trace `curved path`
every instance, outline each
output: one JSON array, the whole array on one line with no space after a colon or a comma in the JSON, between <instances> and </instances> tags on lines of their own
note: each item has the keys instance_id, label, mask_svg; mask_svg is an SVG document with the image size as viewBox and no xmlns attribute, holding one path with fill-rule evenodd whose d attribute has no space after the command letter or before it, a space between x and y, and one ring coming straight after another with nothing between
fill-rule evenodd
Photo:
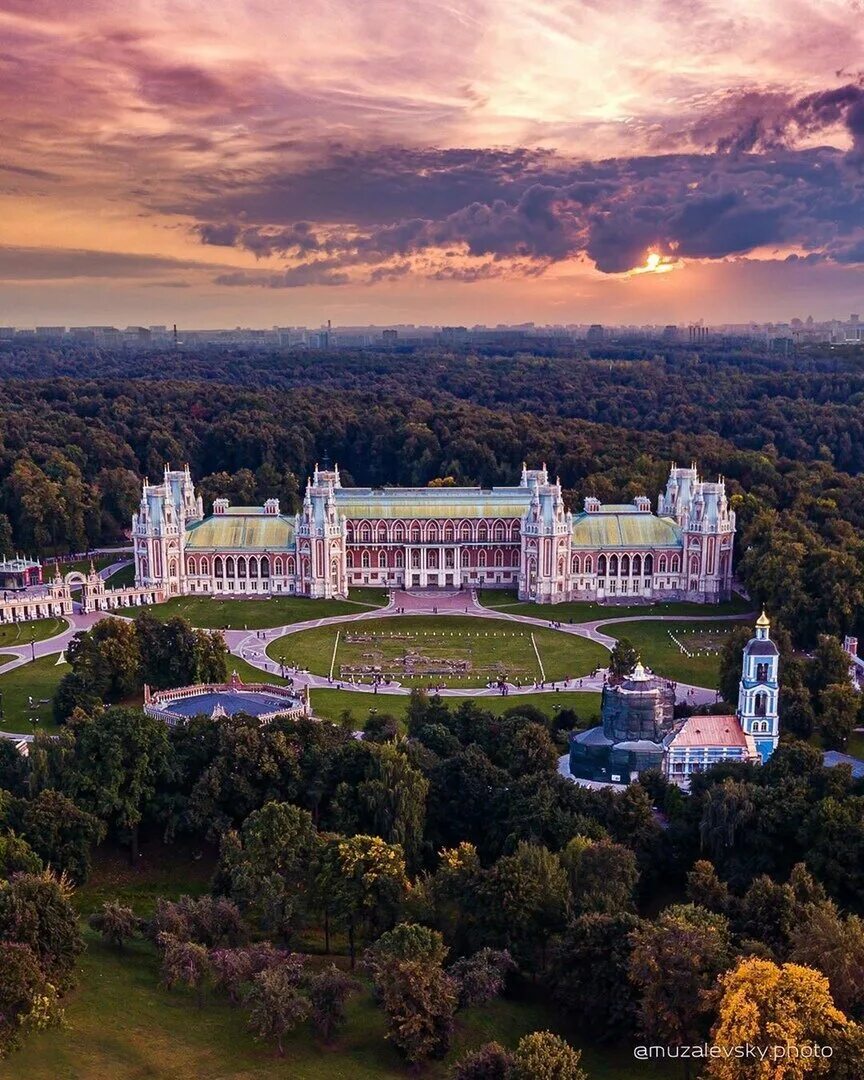
<instances>
[{"instance_id":1,"label":"curved path","mask_svg":"<svg viewBox=\"0 0 864 1080\"><path fill-rule=\"evenodd\" d=\"M480 605L475 594L415 594L399 591L392 593L387 607L355 614L334 616L258 631L226 631L224 635L231 652L265 673L279 674L283 666L266 655L268 646L280 638L314 628L381 618L397 618L403 615L435 615L503 620L557 631L591 640L611 651L618 639L599 630L607 625L636 621L716 621L745 620L753 617L753 613L705 616L657 615L632 615L592 620L580 623L557 623L551 620L487 608ZM289 669L295 685L312 688L337 688L353 693L408 695L412 689L395 683L379 689L368 683L353 683L330 679L310 672ZM507 696L565 691L599 692L604 686L604 672L597 675L551 683L542 687L508 685ZM678 699L693 704L714 704L717 699L717 690L679 682L677 686ZM502 694L497 687L468 689L439 689L439 695L449 697L496 697Z\"/></svg>"},{"instance_id":2,"label":"curved path","mask_svg":"<svg viewBox=\"0 0 864 1080\"><path fill-rule=\"evenodd\" d=\"M557 623L553 620L482 607L473 590L469 593L429 593L391 592L387 606L338 616L329 616L257 631L239 630L222 631L230 652L264 673L279 674L282 666L266 655L267 647L278 639L315 628L407 615L436 615L500 620L548 629L590 640L611 651L617 639L602 628L635 621L740 621L754 618L754 613L723 615L660 615L654 614L605 617L574 623ZM3 653L14 657L0 666L0 675L16 669L32 659L62 653L77 632L88 629L104 617L127 617L122 611L85 614L76 611L67 621L69 626L61 633L32 645L3 647ZM297 687L342 689L347 692L379 696L411 694L410 688L395 683L380 689L369 683L350 683L332 680L309 672L289 670ZM561 692L599 692L603 689L605 672L594 675L536 686L507 686L507 696ZM678 682L676 686L678 699L696 705L714 703L717 699L717 690ZM497 687L439 689L440 696L460 698L478 698L503 696ZM101 570L99 575L107 579L128 564L130 560L122 560ZM0 737L27 739L31 737L0 732Z\"/></svg>"},{"instance_id":3,"label":"curved path","mask_svg":"<svg viewBox=\"0 0 864 1080\"><path fill-rule=\"evenodd\" d=\"M88 614L81 613L77 601L73 606L73 614L58 620L67 622L66 628L52 637L31 644L2 646L0 650L4 655L11 655L13 659L0 665L0 675L7 673L37 658L56 654L65 650L74 635L79 631L89 629L97 622L108 614L114 613L96 612ZM131 564L131 560L125 559L112 564L99 571L99 576L106 580L125 567Z\"/></svg>"}]
</instances>

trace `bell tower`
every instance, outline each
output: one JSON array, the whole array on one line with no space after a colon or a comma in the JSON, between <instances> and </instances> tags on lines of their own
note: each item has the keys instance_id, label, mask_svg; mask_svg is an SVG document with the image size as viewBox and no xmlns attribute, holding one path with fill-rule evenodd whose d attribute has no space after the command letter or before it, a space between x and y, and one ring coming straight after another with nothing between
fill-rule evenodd
<instances>
[{"instance_id":1,"label":"bell tower","mask_svg":"<svg viewBox=\"0 0 864 1080\"><path fill-rule=\"evenodd\" d=\"M779 652L776 645L770 638L770 622L764 611L756 622L755 635L744 648L737 715L743 731L752 737L763 764L773 752L779 740Z\"/></svg>"}]
</instances>

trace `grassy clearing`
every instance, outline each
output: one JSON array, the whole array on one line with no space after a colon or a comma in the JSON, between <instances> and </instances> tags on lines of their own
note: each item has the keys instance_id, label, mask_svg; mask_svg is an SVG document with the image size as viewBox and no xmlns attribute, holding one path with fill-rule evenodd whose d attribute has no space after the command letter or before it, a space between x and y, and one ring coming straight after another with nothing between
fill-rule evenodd
<instances>
[{"instance_id":1,"label":"grassy clearing","mask_svg":"<svg viewBox=\"0 0 864 1080\"><path fill-rule=\"evenodd\" d=\"M618 638L628 638L640 654L644 663L658 674L677 681L713 688L718 687L720 651L725 640L734 630L734 625L699 622L638 622L634 621L601 626L600 631ZM670 630L694 655L688 657L669 637Z\"/></svg>"},{"instance_id":2,"label":"grassy clearing","mask_svg":"<svg viewBox=\"0 0 864 1080\"><path fill-rule=\"evenodd\" d=\"M352 716L355 729L363 728L372 710L393 716L402 723L406 721L409 699L407 695L357 693L335 689L324 688L311 690L311 702L315 716L338 722L346 709ZM443 699L450 708L456 709L463 700L474 700L479 708L497 715L524 705L536 707L550 717L556 711L555 706L575 711L585 726L600 715L600 693L559 692L561 693L514 695L503 697L458 698L448 697Z\"/></svg>"},{"instance_id":3,"label":"grassy clearing","mask_svg":"<svg viewBox=\"0 0 864 1080\"><path fill-rule=\"evenodd\" d=\"M242 600L187 596L173 598L162 604L149 606L138 609L148 611L161 621L180 615L198 628L243 629L264 629L331 616L351 614L386 605L387 597L385 590L352 590L349 600L324 600L305 597L282 597Z\"/></svg>"},{"instance_id":4,"label":"grassy clearing","mask_svg":"<svg viewBox=\"0 0 864 1080\"><path fill-rule=\"evenodd\" d=\"M164 991L158 984L158 959L150 943L134 942L122 954L107 948L88 930L87 949L80 962L78 988L65 1000L67 1028L35 1034L22 1051L3 1062L3 1075L11 1080L202 1080L283 1080L402 1080L411 1074L385 1038L385 1020L367 985L350 999L347 1025L333 1045L324 1047L304 1025L285 1040L285 1057L280 1059L270 1047L255 1042L247 1030L242 1012L209 993L203 1009L197 1009L193 995L184 990ZM431 1063L422 1073L429 1080L444 1080L456 1058L492 1038L512 1047L522 1035L537 1029L555 1029L579 1044L543 1002L530 998L497 1001L459 1014L453 1048L445 1061ZM584 1066L593 1080L657 1080L661 1074L634 1061L628 1052L584 1049Z\"/></svg>"},{"instance_id":5,"label":"grassy clearing","mask_svg":"<svg viewBox=\"0 0 864 1080\"><path fill-rule=\"evenodd\" d=\"M0 677L0 690L3 716L0 720L0 727L7 731L28 734L36 730L55 731L51 702L61 679L70 669L66 664L57 665L58 654L54 654L26 664ZM30 698L35 702L44 702L31 709Z\"/></svg>"},{"instance_id":6,"label":"grassy clearing","mask_svg":"<svg viewBox=\"0 0 864 1080\"><path fill-rule=\"evenodd\" d=\"M335 649L334 679L350 680L350 668L359 681L367 681L375 668L408 687L426 687L442 684L448 687L482 687L501 676L523 685L544 678L548 682L583 676L607 661L607 651L593 642L544 628L536 628L498 620L453 616L405 616L345 625L321 627L292 634L273 642L266 652L271 659L328 676ZM542 672L532 641L532 635L542 662Z\"/></svg>"},{"instance_id":7,"label":"grassy clearing","mask_svg":"<svg viewBox=\"0 0 864 1080\"><path fill-rule=\"evenodd\" d=\"M481 590L478 594L478 600L484 607L509 613L526 615L551 621L571 622L575 623L620 617L654 615L687 615L692 616L744 614L751 610L753 605L736 594L733 600L715 605L708 605L689 602L674 602L638 605L615 605L578 601L550 605L519 601L514 591Z\"/></svg>"},{"instance_id":8,"label":"grassy clearing","mask_svg":"<svg viewBox=\"0 0 864 1080\"><path fill-rule=\"evenodd\" d=\"M0 626L0 650L4 647L18 648L47 639L61 633L67 629L68 623L64 618L50 618L41 620L21 622Z\"/></svg>"}]
</instances>

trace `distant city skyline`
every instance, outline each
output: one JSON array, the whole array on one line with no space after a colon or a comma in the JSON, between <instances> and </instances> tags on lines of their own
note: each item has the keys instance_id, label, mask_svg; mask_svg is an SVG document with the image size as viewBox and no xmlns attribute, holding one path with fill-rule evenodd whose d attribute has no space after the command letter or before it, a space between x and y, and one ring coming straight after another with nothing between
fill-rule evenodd
<instances>
[{"instance_id":1,"label":"distant city skyline","mask_svg":"<svg viewBox=\"0 0 864 1080\"><path fill-rule=\"evenodd\" d=\"M635 324L784 322L795 309L823 321L864 309L864 22L860 0L685 0L681 3L577 0L328 0L217 0L208 4L179 0L0 0L0 324L248 326L418 323L464 325L522 322Z\"/></svg>"}]
</instances>

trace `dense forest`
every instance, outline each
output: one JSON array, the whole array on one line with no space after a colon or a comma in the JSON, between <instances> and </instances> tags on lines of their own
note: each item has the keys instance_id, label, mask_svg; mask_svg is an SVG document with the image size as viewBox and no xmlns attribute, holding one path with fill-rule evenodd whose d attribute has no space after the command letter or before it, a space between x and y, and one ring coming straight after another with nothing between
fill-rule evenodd
<instances>
[{"instance_id":1,"label":"dense forest","mask_svg":"<svg viewBox=\"0 0 864 1080\"><path fill-rule=\"evenodd\" d=\"M150 354L8 345L0 354L0 550L21 549L36 555L84 548L123 537L138 501L141 476L159 477L166 462L189 463L207 501L221 493L243 504L278 496L287 510L296 507L306 475L325 454L339 463L346 483L424 485L439 477L485 485L514 483L523 461L544 461L560 477L573 508L588 494L612 501L646 493L655 498L671 462L697 460L704 475L724 474L739 519L737 572L748 589L789 627L798 645L812 646L820 633L864 632L864 412L864 359L857 354L772 356L669 349L656 355L618 348L614 358L585 355L481 354L473 351L321 352L190 349Z\"/></svg>"}]
</instances>

